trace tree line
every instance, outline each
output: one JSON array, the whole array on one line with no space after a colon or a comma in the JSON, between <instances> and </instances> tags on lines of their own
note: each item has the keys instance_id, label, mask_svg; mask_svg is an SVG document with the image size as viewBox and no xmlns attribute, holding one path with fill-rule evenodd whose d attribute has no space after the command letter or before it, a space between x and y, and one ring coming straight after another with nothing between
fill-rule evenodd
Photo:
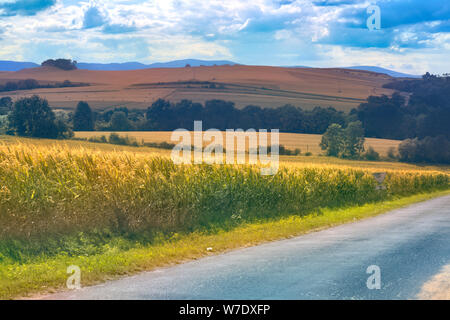
<instances>
[{"instance_id":1,"label":"tree line","mask_svg":"<svg viewBox=\"0 0 450 320\"><path fill-rule=\"evenodd\" d=\"M90 86L86 83L74 83L68 80L58 83L49 83L43 84L34 79L24 79L26 80L8 81L4 85L0 84L0 92L16 91L21 90L29 90L41 88L56 88L75 87Z\"/></svg>"}]
</instances>

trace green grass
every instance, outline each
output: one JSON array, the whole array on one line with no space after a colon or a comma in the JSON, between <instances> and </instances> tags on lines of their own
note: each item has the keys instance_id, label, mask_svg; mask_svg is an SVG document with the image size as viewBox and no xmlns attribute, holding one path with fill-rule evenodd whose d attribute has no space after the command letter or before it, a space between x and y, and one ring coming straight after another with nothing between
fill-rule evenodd
<instances>
[{"instance_id":1,"label":"green grass","mask_svg":"<svg viewBox=\"0 0 450 320\"><path fill-rule=\"evenodd\" d=\"M69 265L78 265L81 269L83 287L122 276L134 274L138 272L171 265L238 248L256 245L269 241L287 238L373 216L414 203L449 194L448 190L410 196L388 201L341 209L325 209L319 214L311 214L303 216L292 216L274 219L267 219L244 224L230 229L217 228L208 232L176 233L169 238L162 237L146 245L138 244L130 245L129 239L118 237L111 238L109 242L103 245L106 250L100 254L73 256L63 253L50 257L43 255L35 258L25 263L0 263L0 298L7 299L40 293L49 293L64 288L67 277L66 270ZM211 247L213 251L207 251L207 247Z\"/></svg>"}]
</instances>

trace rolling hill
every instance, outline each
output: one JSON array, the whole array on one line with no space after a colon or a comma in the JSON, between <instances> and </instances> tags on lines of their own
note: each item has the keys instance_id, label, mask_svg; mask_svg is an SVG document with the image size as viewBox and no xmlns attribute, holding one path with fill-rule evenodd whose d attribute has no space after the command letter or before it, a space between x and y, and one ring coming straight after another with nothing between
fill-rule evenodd
<instances>
[{"instance_id":1,"label":"rolling hill","mask_svg":"<svg viewBox=\"0 0 450 320\"><path fill-rule=\"evenodd\" d=\"M370 95L391 94L391 90L382 88L383 84L392 81L392 76L366 71L342 69L294 68L233 65L174 68L158 68L116 71L79 70L65 71L50 67L27 68L16 72L0 72L0 83L25 79L35 79L42 82L59 82L67 80L74 82L90 83L89 87L48 89L40 89L0 93L0 96L11 96L15 99L36 94L46 98L54 108L74 108L80 99L89 102L92 107L102 109L118 106L126 106L130 108L146 108L159 97L176 102L185 99L201 102L212 99L221 99L235 102L237 107L244 107L251 104L266 107L276 107L286 104L291 104L308 110L317 106L327 107L331 106L339 110L349 110L357 106Z\"/></svg>"}]
</instances>

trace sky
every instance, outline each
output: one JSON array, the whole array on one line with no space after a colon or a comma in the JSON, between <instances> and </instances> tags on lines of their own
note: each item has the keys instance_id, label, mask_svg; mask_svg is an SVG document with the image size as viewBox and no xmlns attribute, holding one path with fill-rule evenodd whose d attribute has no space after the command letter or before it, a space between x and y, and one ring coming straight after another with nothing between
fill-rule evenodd
<instances>
[{"instance_id":1,"label":"sky","mask_svg":"<svg viewBox=\"0 0 450 320\"><path fill-rule=\"evenodd\" d=\"M151 1L131 0L86 1L64 0L0 0L0 60L30 61L38 63L50 58L69 58L82 62L119 62L136 61L144 63L162 62L190 58L210 60L230 60L241 64L259 65L330 67L340 67L360 65L378 66L413 74L422 74L427 71L437 74L450 73L450 0L382 0L374 1L338 0L155 0ZM380 9L380 29L368 30L367 19L373 14L366 9L375 3Z\"/></svg>"}]
</instances>

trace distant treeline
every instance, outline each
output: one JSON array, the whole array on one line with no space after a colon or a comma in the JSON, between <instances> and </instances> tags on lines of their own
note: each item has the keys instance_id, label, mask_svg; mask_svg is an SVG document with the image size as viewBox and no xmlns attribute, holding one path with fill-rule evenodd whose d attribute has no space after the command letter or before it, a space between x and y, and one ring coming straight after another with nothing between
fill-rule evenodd
<instances>
[{"instance_id":1,"label":"distant treeline","mask_svg":"<svg viewBox=\"0 0 450 320\"><path fill-rule=\"evenodd\" d=\"M51 83L43 84L39 83L37 80L33 79L24 79L26 80L9 81L2 85L0 83L0 92L14 91L21 90L30 90L40 88L58 88L73 87L90 86L86 83L74 83L68 80L59 83L49 84Z\"/></svg>"},{"instance_id":2,"label":"distant treeline","mask_svg":"<svg viewBox=\"0 0 450 320\"><path fill-rule=\"evenodd\" d=\"M186 100L176 103L171 102L159 99L146 111L146 123L142 129L160 131L174 130L178 128L184 128L189 130L193 130L194 120L201 120L203 123L203 127L207 129L212 128L221 130L241 128L246 129L252 128L259 129L267 129L276 128L283 132L306 133L323 133L331 123L336 123L345 124L347 120L346 114L331 108L325 108L317 107L312 110L302 110L301 108L290 105L274 108L262 108L258 106L250 105L242 109L236 108L233 102L218 100L214 100L206 101L204 105Z\"/></svg>"},{"instance_id":3,"label":"distant treeline","mask_svg":"<svg viewBox=\"0 0 450 320\"><path fill-rule=\"evenodd\" d=\"M343 125L347 123L349 115L331 108L325 108L317 107L312 110L305 110L290 105L274 108L264 108L250 105L242 109L236 108L233 102L218 100L209 100L203 104L185 100L175 103L161 99L159 99L146 110L129 109L125 107L118 107L100 112L91 111L86 102L80 102L73 117L75 131L170 131L181 128L193 131L194 121L201 120L205 130L212 128L220 130L233 129L278 129L283 132L306 133L320 134L325 132L330 124L335 123Z\"/></svg>"},{"instance_id":4,"label":"distant treeline","mask_svg":"<svg viewBox=\"0 0 450 320\"><path fill-rule=\"evenodd\" d=\"M383 138L398 139L434 137L442 135L450 139L450 77L446 76L438 77L427 73L422 79L397 81L385 85L384 87L402 91L402 94L396 93L391 97L384 96L378 97L372 96L368 98L366 103L362 103L357 109L352 111L363 124L366 136L370 137Z\"/></svg>"}]
</instances>

